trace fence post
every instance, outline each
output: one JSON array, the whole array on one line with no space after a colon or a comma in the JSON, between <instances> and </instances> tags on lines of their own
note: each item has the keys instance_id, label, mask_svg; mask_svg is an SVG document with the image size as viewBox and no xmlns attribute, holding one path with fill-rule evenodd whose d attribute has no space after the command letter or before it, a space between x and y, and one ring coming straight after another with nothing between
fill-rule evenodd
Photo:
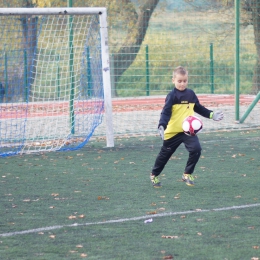
<instances>
[{"instance_id":1,"label":"fence post","mask_svg":"<svg viewBox=\"0 0 260 260\"><path fill-rule=\"evenodd\" d=\"M240 52L240 0L235 0L235 120L238 121L239 121L239 101L240 83L240 58L239 60Z\"/></svg>"},{"instance_id":2,"label":"fence post","mask_svg":"<svg viewBox=\"0 0 260 260\"><path fill-rule=\"evenodd\" d=\"M239 122L240 123L244 123L245 120L252 110L257 104L260 99L260 91L259 91L256 97L250 105L245 113L241 118Z\"/></svg>"},{"instance_id":3,"label":"fence post","mask_svg":"<svg viewBox=\"0 0 260 260\"><path fill-rule=\"evenodd\" d=\"M27 57L27 52L28 51L24 50L24 81L25 97L25 102L28 102L28 72L27 74L28 70Z\"/></svg>"},{"instance_id":4,"label":"fence post","mask_svg":"<svg viewBox=\"0 0 260 260\"><path fill-rule=\"evenodd\" d=\"M60 87L60 67L59 63L60 59L60 55L57 55L56 58L58 64L57 69L57 77L58 91L58 98L60 98L60 90L61 92Z\"/></svg>"},{"instance_id":5,"label":"fence post","mask_svg":"<svg viewBox=\"0 0 260 260\"><path fill-rule=\"evenodd\" d=\"M70 14L68 19L69 35L69 48L70 52L69 57L70 55L69 62L70 82L70 99L69 103L70 111L71 133L71 134L75 134L75 115L74 106L75 88L75 84L74 79L75 81L74 64L74 48L73 43L74 39L73 24L73 18ZM68 7L72 7L73 6L73 2L72 0L68 0Z\"/></svg>"},{"instance_id":6,"label":"fence post","mask_svg":"<svg viewBox=\"0 0 260 260\"><path fill-rule=\"evenodd\" d=\"M115 69L114 64L115 66L114 61L114 54L111 54L110 61L110 68L111 84L111 91L112 97L115 97L116 96L115 83Z\"/></svg>"},{"instance_id":7,"label":"fence post","mask_svg":"<svg viewBox=\"0 0 260 260\"><path fill-rule=\"evenodd\" d=\"M4 54L4 63L5 61L4 65L5 63L4 68L4 74L5 86L5 101L7 101L7 98L6 98L8 95L7 96L8 90L8 57L6 51Z\"/></svg>"},{"instance_id":8,"label":"fence post","mask_svg":"<svg viewBox=\"0 0 260 260\"><path fill-rule=\"evenodd\" d=\"M91 74L92 76L91 69L91 60L89 46L86 48L87 54L87 92L89 97L93 96L92 95L92 88L93 90L92 83L92 79Z\"/></svg>"},{"instance_id":9,"label":"fence post","mask_svg":"<svg viewBox=\"0 0 260 260\"><path fill-rule=\"evenodd\" d=\"M214 65L213 50L213 43L210 43L210 78L211 92L213 95L214 91Z\"/></svg>"},{"instance_id":10,"label":"fence post","mask_svg":"<svg viewBox=\"0 0 260 260\"><path fill-rule=\"evenodd\" d=\"M149 48L147 44L145 49L146 57L146 95L149 96L150 94L150 87L149 76L150 78L149 71Z\"/></svg>"}]
</instances>

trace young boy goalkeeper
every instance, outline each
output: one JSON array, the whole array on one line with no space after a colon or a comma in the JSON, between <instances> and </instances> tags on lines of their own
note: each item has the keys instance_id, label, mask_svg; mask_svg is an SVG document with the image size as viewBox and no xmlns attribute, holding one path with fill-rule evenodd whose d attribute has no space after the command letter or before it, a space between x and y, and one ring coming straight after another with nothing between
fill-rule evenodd
<instances>
[{"instance_id":1,"label":"young boy goalkeeper","mask_svg":"<svg viewBox=\"0 0 260 260\"><path fill-rule=\"evenodd\" d=\"M192 186L194 185L194 179L192 174L201 154L201 148L199 140L197 136L189 136L184 133L182 129L182 122L186 117L194 115L194 111L203 117L212 119L218 121L223 119L223 113L219 111L214 112L202 106L193 90L187 88L188 82L188 71L179 65L173 72L173 76L172 81L175 86L171 92L167 96L165 100L165 104L162 110L159 122L158 129L160 135L163 141L163 145L155 161L150 177L151 182L155 188L162 187L158 177L164 168L169 159L182 142L189 153L188 160L182 176L182 179L187 185Z\"/></svg>"}]
</instances>

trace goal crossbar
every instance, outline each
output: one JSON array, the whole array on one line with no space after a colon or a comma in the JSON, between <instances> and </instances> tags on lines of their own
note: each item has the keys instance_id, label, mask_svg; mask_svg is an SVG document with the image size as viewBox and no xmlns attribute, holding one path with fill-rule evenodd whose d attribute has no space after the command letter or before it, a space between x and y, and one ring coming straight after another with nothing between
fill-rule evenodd
<instances>
[{"instance_id":1,"label":"goal crossbar","mask_svg":"<svg viewBox=\"0 0 260 260\"><path fill-rule=\"evenodd\" d=\"M86 15L90 15L97 14L102 15L106 14L106 8L104 7L95 7L91 8L83 7L79 7L75 8L71 7L66 7L68 8L0 8L0 15Z\"/></svg>"}]
</instances>

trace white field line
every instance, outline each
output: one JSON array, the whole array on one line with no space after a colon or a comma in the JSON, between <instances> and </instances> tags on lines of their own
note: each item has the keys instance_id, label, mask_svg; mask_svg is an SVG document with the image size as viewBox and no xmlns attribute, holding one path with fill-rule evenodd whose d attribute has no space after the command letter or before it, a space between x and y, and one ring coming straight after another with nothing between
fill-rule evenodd
<instances>
[{"instance_id":1,"label":"white field line","mask_svg":"<svg viewBox=\"0 0 260 260\"><path fill-rule=\"evenodd\" d=\"M69 225L61 225L46 227L39 228L21 231L20 231L5 233L0 234L0 237L7 237L11 236L28 234L33 233L42 232L64 228L71 227L85 226L96 225L101 225L115 223L121 223L131 221L136 221L145 219L149 218L164 217L178 215L182 215L196 213L201 213L219 211L225 211L236 210L255 207L259 207L260 203L256 203L258 204L252 204L237 206L219 208L211 209L204 209L206 210L201 209L191 210L189 211L175 212L162 213L158 214L141 216L137 217L118 219L114 220L110 220L99 222L94 222L84 223L80 224L76 223Z\"/></svg>"}]
</instances>

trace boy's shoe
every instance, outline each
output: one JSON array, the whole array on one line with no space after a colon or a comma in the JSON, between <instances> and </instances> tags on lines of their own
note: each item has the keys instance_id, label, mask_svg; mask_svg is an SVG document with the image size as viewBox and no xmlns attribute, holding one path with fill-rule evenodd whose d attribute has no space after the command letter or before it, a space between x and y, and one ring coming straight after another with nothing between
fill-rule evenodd
<instances>
[{"instance_id":1,"label":"boy's shoe","mask_svg":"<svg viewBox=\"0 0 260 260\"><path fill-rule=\"evenodd\" d=\"M194 186L194 179L192 175L190 174L185 174L185 172L182 176L182 180L189 186Z\"/></svg>"},{"instance_id":2,"label":"boy's shoe","mask_svg":"<svg viewBox=\"0 0 260 260\"><path fill-rule=\"evenodd\" d=\"M160 188L161 186L161 182L159 180L158 176L156 176L152 174L150 175L150 179L155 189L156 188Z\"/></svg>"}]
</instances>

